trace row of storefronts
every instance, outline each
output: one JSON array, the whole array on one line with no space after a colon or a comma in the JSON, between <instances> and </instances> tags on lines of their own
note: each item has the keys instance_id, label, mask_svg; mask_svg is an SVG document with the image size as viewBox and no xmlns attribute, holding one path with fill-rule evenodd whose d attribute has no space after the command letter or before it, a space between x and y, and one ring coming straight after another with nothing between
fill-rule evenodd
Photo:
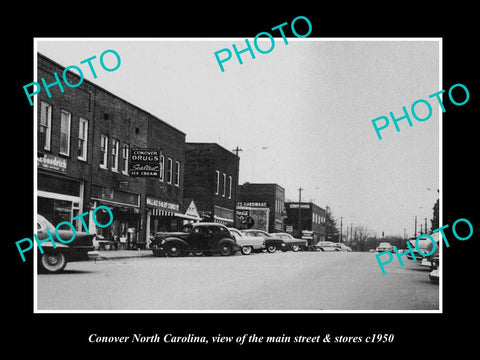
<instances>
[{"instance_id":1,"label":"row of storefronts","mask_svg":"<svg viewBox=\"0 0 480 360\"><path fill-rule=\"evenodd\" d=\"M100 205L107 206L115 218L109 228L96 228L92 219L87 219L89 230L96 233L98 238L118 241L123 248L144 247L156 231L177 231L187 222L201 220L192 198L186 204L183 198L185 162L185 133L112 93L86 80L79 87L60 90L57 85L50 88L51 97L41 92L36 102L37 132L36 211L55 225L63 221L72 222L77 215L91 211ZM132 171L134 159L133 154L141 153L140 149L153 149L152 153L158 154L155 176L146 176L140 171ZM63 73L64 67L39 53L37 59L38 78L43 78L50 83L55 82L55 74ZM78 231L82 230L82 221L78 219L73 223Z\"/></svg>"},{"instance_id":2,"label":"row of storefronts","mask_svg":"<svg viewBox=\"0 0 480 360\"><path fill-rule=\"evenodd\" d=\"M55 86L50 87L51 97L41 92L36 101L37 135L36 210L55 225L64 221L72 222L77 215L92 211L99 206L106 206L111 210L114 220L109 228L95 228L94 221L88 220L89 231L96 233L98 238L118 241L124 249L145 247L156 232L180 230L186 223L194 221L209 221L240 228L256 227L271 233L285 231L294 233L298 222L295 218L297 211L290 212L285 202L285 190L277 184L253 184L248 183L238 186L239 156L215 143L193 143L185 141L185 134L164 121L86 80L78 87L60 90ZM37 60L38 76L53 84L57 73L63 73L65 68L39 53ZM320 208L312 204L308 215L302 217L301 230L312 230L316 240L321 238ZM82 230L82 222L78 218L74 224L78 231ZM69 73L70 78L77 75Z\"/></svg>"}]
</instances>

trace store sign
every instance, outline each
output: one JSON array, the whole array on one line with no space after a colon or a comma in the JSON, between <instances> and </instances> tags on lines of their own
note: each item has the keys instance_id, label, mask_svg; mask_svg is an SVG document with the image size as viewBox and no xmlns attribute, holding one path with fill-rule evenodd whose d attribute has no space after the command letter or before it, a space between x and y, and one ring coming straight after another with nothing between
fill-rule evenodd
<instances>
[{"instance_id":1,"label":"store sign","mask_svg":"<svg viewBox=\"0 0 480 360\"><path fill-rule=\"evenodd\" d=\"M179 204L171 203L159 199L148 197L146 199L146 205L151 206L159 209L168 211L179 212Z\"/></svg>"},{"instance_id":2,"label":"store sign","mask_svg":"<svg viewBox=\"0 0 480 360\"><path fill-rule=\"evenodd\" d=\"M62 158L47 154L44 154L43 157L37 157L37 167L58 172L65 174L66 172L67 164L67 160Z\"/></svg>"},{"instance_id":3,"label":"store sign","mask_svg":"<svg viewBox=\"0 0 480 360\"><path fill-rule=\"evenodd\" d=\"M262 208L269 207L268 202L237 202L237 206L242 207L255 207Z\"/></svg>"},{"instance_id":4,"label":"store sign","mask_svg":"<svg viewBox=\"0 0 480 360\"><path fill-rule=\"evenodd\" d=\"M185 215L193 216L196 217L200 217L200 216L198 212L197 208L193 200L192 200L190 204L185 213Z\"/></svg>"},{"instance_id":5,"label":"store sign","mask_svg":"<svg viewBox=\"0 0 480 360\"><path fill-rule=\"evenodd\" d=\"M137 177L160 177L160 156L161 151L156 149L142 149L134 148L130 150L129 169L128 171L130 176Z\"/></svg>"},{"instance_id":6,"label":"store sign","mask_svg":"<svg viewBox=\"0 0 480 360\"><path fill-rule=\"evenodd\" d=\"M299 207L303 209L308 209L310 208L310 204L306 204L290 203L292 204L287 204L291 209L294 208L298 209Z\"/></svg>"}]
</instances>

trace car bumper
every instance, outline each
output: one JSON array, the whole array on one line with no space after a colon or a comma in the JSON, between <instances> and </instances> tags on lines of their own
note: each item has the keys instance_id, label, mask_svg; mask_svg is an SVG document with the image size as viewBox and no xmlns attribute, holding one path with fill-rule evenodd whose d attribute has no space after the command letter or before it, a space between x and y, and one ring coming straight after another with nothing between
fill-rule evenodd
<instances>
[{"instance_id":1,"label":"car bumper","mask_svg":"<svg viewBox=\"0 0 480 360\"><path fill-rule=\"evenodd\" d=\"M156 246L158 247L152 248L152 250L153 256L158 257L162 257L166 255L166 250L165 248L161 246Z\"/></svg>"}]
</instances>

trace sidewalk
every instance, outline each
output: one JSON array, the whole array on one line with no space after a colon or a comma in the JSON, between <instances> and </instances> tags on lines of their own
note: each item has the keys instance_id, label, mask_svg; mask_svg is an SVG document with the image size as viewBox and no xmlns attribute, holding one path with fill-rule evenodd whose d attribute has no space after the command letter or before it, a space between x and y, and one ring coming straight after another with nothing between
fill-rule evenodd
<instances>
[{"instance_id":1,"label":"sidewalk","mask_svg":"<svg viewBox=\"0 0 480 360\"><path fill-rule=\"evenodd\" d=\"M144 257L149 257L153 256L152 250L147 250L95 250L99 255L96 261L103 260L131 258Z\"/></svg>"}]
</instances>

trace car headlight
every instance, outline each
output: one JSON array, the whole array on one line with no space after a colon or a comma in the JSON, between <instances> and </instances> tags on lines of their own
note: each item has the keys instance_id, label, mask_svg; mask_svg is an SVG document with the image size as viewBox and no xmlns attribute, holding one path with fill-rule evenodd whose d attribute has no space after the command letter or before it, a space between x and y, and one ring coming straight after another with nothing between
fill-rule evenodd
<instances>
[{"instance_id":1,"label":"car headlight","mask_svg":"<svg viewBox=\"0 0 480 360\"><path fill-rule=\"evenodd\" d=\"M165 239L163 239L160 241L160 245L163 245L165 243Z\"/></svg>"},{"instance_id":2,"label":"car headlight","mask_svg":"<svg viewBox=\"0 0 480 360\"><path fill-rule=\"evenodd\" d=\"M285 243L282 243L281 246L284 247L285 245Z\"/></svg>"}]
</instances>

